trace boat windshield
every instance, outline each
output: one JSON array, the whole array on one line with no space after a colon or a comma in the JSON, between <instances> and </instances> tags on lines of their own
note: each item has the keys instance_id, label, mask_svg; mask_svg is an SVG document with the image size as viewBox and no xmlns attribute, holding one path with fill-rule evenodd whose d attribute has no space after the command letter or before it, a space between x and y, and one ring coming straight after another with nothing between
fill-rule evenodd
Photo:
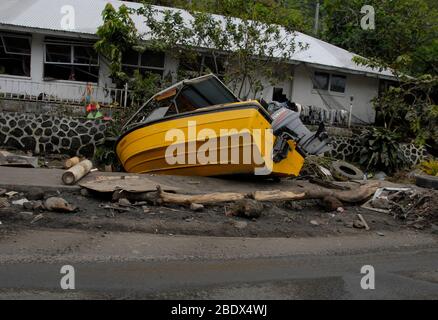
<instances>
[{"instance_id":1,"label":"boat windshield","mask_svg":"<svg viewBox=\"0 0 438 320\"><path fill-rule=\"evenodd\" d=\"M208 78L210 79L199 81L195 81L189 84L182 89L176 101L180 112L184 112L185 107L196 109L217 105L231 103L240 101L215 77Z\"/></svg>"},{"instance_id":2,"label":"boat windshield","mask_svg":"<svg viewBox=\"0 0 438 320\"><path fill-rule=\"evenodd\" d=\"M218 105L239 102L239 100L218 78L213 75L209 75L198 78L181 82L159 93L152 98L126 123L125 128L130 128L138 124L156 120L162 118L176 114L194 111L198 109Z\"/></svg>"}]
</instances>

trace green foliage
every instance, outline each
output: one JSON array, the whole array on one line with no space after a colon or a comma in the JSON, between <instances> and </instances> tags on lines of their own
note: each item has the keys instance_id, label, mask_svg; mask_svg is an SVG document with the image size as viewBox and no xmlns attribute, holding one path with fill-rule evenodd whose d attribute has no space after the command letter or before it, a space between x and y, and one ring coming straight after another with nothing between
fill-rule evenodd
<instances>
[{"instance_id":1,"label":"green foliage","mask_svg":"<svg viewBox=\"0 0 438 320\"><path fill-rule=\"evenodd\" d=\"M183 19L180 11L168 9L160 9L146 4L136 12L143 15L150 31L147 35L149 46L157 50L171 52L178 58L191 53L195 54L195 48L201 48L207 54L213 58L214 64L217 68L219 56L226 56L226 68L224 78L225 82L242 98L247 98L251 93L255 97L257 93L262 90L263 86L259 79L262 73L272 78L278 74L273 71L287 61L296 50L306 48L306 44L296 44L294 34L276 25L269 25L263 22L261 17L265 17L276 14L266 8L262 9L257 2L235 1L222 1L221 5L224 12L236 12L239 7L240 19L235 19L230 15L221 20L215 16L204 11L191 11L192 19L188 22ZM252 20L258 17L262 20ZM219 73L216 67L215 73ZM274 54L278 58L273 58Z\"/></svg>"},{"instance_id":2,"label":"green foliage","mask_svg":"<svg viewBox=\"0 0 438 320\"><path fill-rule=\"evenodd\" d=\"M360 137L362 148L360 155L360 164L365 165L367 170L371 168L374 170L384 170L385 172L392 173L397 171L403 168L407 165L407 161L403 155L399 147L400 140L400 136L398 133L382 128L372 128L363 132Z\"/></svg>"},{"instance_id":3,"label":"green foliage","mask_svg":"<svg viewBox=\"0 0 438 320\"><path fill-rule=\"evenodd\" d=\"M146 73L145 75L141 74L138 70L135 70L133 78L129 80L129 87L132 92L133 105L141 104L153 96L160 88L160 76L156 74L150 73Z\"/></svg>"},{"instance_id":4,"label":"green foliage","mask_svg":"<svg viewBox=\"0 0 438 320\"><path fill-rule=\"evenodd\" d=\"M130 17L130 10L124 5L120 6L119 10L115 10L109 2L102 13L104 23L98 29L97 34L99 38L95 45L96 51L105 57L109 61L111 76L115 81L123 83L127 81L128 79L127 75L122 71L122 57L124 52L135 47L139 41L139 37L134 23Z\"/></svg>"},{"instance_id":5,"label":"green foliage","mask_svg":"<svg viewBox=\"0 0 438 320\"><path fill-rule=\"evenodd\" d=\"M137 111L136 108L121 108L117 106L116 105L115 111L114 111L112 116L112 120L108 123L106 133L105 132L106 137L110 137L115 138L119 137L122 133L122 129L124 124L131 118L133 114Z\"/></svg>"},{"instance_id":6,"label":"green foliage","mask_svg":"<svg viewBox=\"0 0 438 320\"><path fill-rule=\"evenodd\" d=\"M186 9L193 12L205 12L247 19L262 21L269 24L274 24L281 25L291 30L310 33L313 25L314 5L315 0L256 0L252 1L244 0L193 0L189 1L185 0L149 0L149 4ZM139 0L132 2L145 2Z\"/></svg>"},{"instance_id":7,"label":"green foliage","mask_svg":"<svg viewBox=\"0 0 438 320\"><path fill-rule=\"evenodd\" d=\"M430 161L425 161L420 164L420 169L425 173L429 175L436 176L438 176L438 161L436 160L428 160Z\"/></svg>"},{"instance_id":8,"label":"green foliage","mask_svg":"<svg viewBox=\"0 0 438 320\"><path fill-rule=\"evenodd\" d=\"M399 86L390 88L374 100L374 105L378 113L379 117L386 129L391 130L398 130L403 141L413 141L419 145L423 145L430 141L438 141L438 106L433 98L438 86L438 77L434 76L426 75L415 79L403 79Z\"/></svg>"},{"instance_id":9,"label":"green foliage","mask_svg":"<svg viewBox=\"0 0 438 320\"><path fill-rule=\"evenodd\" d=\"M370 0L365 2L361 0L325 0L322 9L324 30L323 35L324 39L333 44L371 59L375 62L378 62L395 67L401 72L416 75L427 73L432 74L438 74L438 12L436 1L418 0ZM360 26L360 22L363 16L361 9L364 4L373 6L375 10L375 20L376 26L375 30L363 30Z\"/></svg>"},{"instance_id":10,"label":"green foliage","mask_svg":"<svg viewBox=\"0 0 438 320\"><path fill-rule=\"evenodd\" d=\"M117 163L117 157L113 148L105 146L99 146L96 150L93 161L99 165L113 165Z\"/></svg>"}]
</instances>

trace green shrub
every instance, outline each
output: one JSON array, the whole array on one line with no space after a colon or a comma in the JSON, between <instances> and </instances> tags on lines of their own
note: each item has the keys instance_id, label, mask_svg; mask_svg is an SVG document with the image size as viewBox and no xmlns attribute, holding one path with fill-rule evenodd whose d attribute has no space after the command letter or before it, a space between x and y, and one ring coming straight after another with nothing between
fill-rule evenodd
<instances>
[{"instance_id":1,"label":"green shrub","mask_svg":"<svg viewBox=\"0 0 438 320\"><path fill-rule=\"evenodd\" d=\"M384 128L371 128L363 132L360 137L362 148L360 155L360 163L365 166L367 170L382 170L388 173L392 173L401 169L407 166L407 161L400 149L399 144L400 135L393 131L388 130Z\"/></svg>"}]
</instances>

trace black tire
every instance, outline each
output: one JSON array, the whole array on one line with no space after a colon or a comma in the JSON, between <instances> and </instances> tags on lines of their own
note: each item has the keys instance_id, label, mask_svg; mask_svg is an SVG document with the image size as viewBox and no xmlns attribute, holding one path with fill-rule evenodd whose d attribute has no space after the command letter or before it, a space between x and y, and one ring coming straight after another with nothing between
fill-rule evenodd
<instances>
[{"instance_id":1,"label":"black tire","mask_svg":"<svg viewBox=\"0 0 438 320\"><path fill-rule=\"evenodd\" d=\"M416 185L422 187L432 189L438 189L438 177L437 177L430 175L417 175L416 178Z\"/></svg>"},{"instance_id":2,"label":"black tire","mask_svg":"<svg viewBox=\"0 0 438 320\"><path fill-rule=\"evenodd\" d=\"M363 171L358 168L355 166L344 161L336 161L332 163L331 168L331 172L334 177L339 180L345 181L350 180L363 180L364 175Z\"/></svg>"}]
</instances>

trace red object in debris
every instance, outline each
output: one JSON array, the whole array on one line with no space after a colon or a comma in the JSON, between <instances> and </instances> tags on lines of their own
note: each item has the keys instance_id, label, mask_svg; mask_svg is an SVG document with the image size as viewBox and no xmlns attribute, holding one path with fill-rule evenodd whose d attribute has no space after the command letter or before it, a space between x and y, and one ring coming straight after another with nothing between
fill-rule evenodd
<instances>
[{"instance_id":1,"label":"red object in debris","mask_svg":"<svg viewBox=\"0 0 438 320\"><path fill-rule=\"evenodd\" d=\"M96 105L94 104L88 104L86 108L86 111L89 112L96 111Z\"/></svg>"}]
</instances>

